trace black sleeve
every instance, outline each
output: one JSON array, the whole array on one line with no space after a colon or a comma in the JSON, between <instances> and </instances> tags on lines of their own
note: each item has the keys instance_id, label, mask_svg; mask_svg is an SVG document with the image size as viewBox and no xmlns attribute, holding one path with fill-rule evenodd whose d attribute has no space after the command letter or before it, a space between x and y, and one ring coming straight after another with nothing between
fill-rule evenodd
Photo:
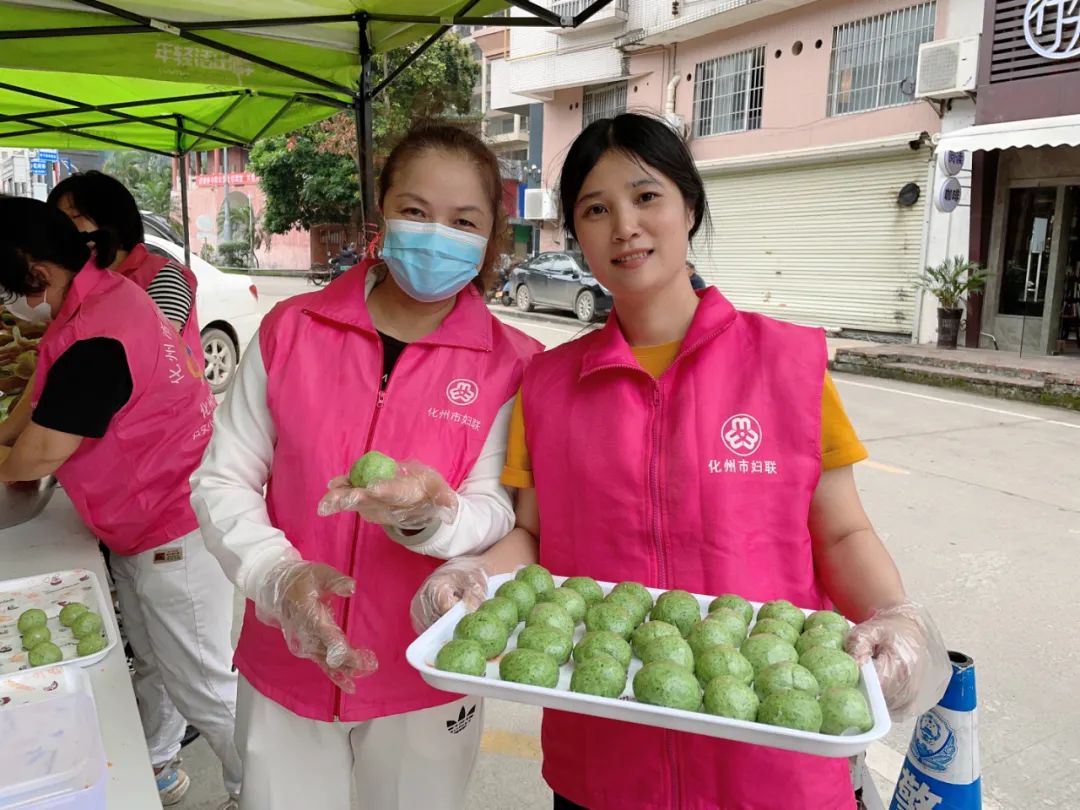
<instances>
[{"instance_id":1,"label":"black sleeve","mask_svg":"<svg viewBox=\"0 0 1080 810\"><path fill-rule=\"evenodd\" d=\"M49 368L43 391L31 418L34 423L53 430L89 438L100 438L104 436L112 418L129 400L133 391L133 382L123 346L119 341L109 338L93 338L75 342Z\"/></svg>"}]
</instances>

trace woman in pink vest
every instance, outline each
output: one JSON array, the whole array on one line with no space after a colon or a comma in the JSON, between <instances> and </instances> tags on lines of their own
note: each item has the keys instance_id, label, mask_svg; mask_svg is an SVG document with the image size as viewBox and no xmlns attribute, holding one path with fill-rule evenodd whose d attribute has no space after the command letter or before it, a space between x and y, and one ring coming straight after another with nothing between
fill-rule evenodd
<instances>
[{"instance_id":1,"label":"woman in pink vest","mask_svg":"<svg viewBox=\"0 0 1080 810\"><path fill-rule=\"evenodd\" d=\"M175 329L138 285L98 265L112 263L110 236L99 234L93 260L83 234L58 210L35 200L0 198L0 283L9 309L23 319L50 323L39 345L38 367L31 396L32 418L12 447L0 447L0 481L34 480L54 473L86 525L111 551L112 570L135 663L134 685L163 805L177 804L188 788L189 778L174 765L188 719L199 727L223 763L226 786L231 793L239 792L242 771L234 740L236 675L230 670L232 589L213 556L206 551L191 504L189 480L210 438L215 401L202 375L201 363L182 342Z\"/></svg>"},{"instance_id":2,"label":"woman in pink vest","mask_svg":"<svg viewBox=\"0 0 1080 810\"><path fill-rule=\"evenodd\" d=\"M505 567L508 552L525 564L537 559L554 572L709 594L736 593L756 602L784 598L803 608L836 608L858 623L848 638L849 649L864 660L873 653L891 710L897 718L929 708L943 693L951 670L940 637L925 611L909 602L894 563L863 513L850 462L823 467L823 414L830 404L824 333L737 310L713 287L695 293L686 274L687 249L706 216L704 187L688 148L664 122L642 115L626 114L593 123L576 139L565 161L560 186L565 229L578 240L593 274L613 293L616 309L604 328L535 358L525 376L515 420L524 448L516 457L512 430L505 482L519 487L516 530L489 552L438 571L417 595L417 605L430 605L432 591L467 591ZM543 724L544 777L556 794L555 807L597 810L848 810L856 805L847 762L549 710ZM603 493L604 508L582 493ZM426 611L428 621L438 614L441 605Z\"/></svg>"},{"instance_id":3,"label":"woman in pink vest","mask_svg":"<svg viewBox=\"0 0 1080 810\"><path fill-rule=\"evenodd\" d=\"M116 252L108 268L128 278L144 289L182 336L193 356L201 360L203 355L195 305L197 282L191 270L166 258L152 254L146 249L142 218L135 199L125 186L113 177L97 171L73 174L59 183L50 194L47 202L65 213L86 237L92 248L99 234L105 233ZM30 397L24 395L13 408L8 418L0 423L0 444L13 442L30 421Z\"/></svg>"},{"instance_id":4,"label":"woman in pink vest","mask_svg":"<svg viewBox=\"0 0 1080 810\"><path fill-rule=\"evenodd\" d=\"M527 361L540 345L492 317L482 299L505 230L499 162L477 138L453 126L429 125L414 130L393 150L379 180L379 203L387 224L379 261L364 260L321 290L284 301L269 314L241 363L239 374L221 409L204 463L193 478L193 501L211 546L234 583L249 600L235 660L241 674L237 738L245 766L244 810L348 810L351 799L371 810L463 807L466 784L477 754L482 724L481 703L429 688L405 660L405 648L416 637L408 614L412 594L443 560L489 548L514 526L510 494L500 483L510 411ZM402 462L397 478L355 491L341 477L362 454L375 449Z\"/></svg>"}]
</instances>

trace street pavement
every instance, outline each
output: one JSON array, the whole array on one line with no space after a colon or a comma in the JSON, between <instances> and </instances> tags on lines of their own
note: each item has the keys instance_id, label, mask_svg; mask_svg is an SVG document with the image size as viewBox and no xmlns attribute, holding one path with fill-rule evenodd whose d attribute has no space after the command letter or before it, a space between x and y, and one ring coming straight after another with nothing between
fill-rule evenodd
<instances>
[{"instance_id":1,"label":"street pavement","mask_svg":"<svg viewBox=\"0 0 1080 810\"><path fill-rule=\"evenodd\" d=\"M1074 687L1080 664L1075 637L1080 621L1080 607L1073 589L1080 573L1080 414L903 384L841 375L835 378L850 417L872 458L857 467L858 485L867 510L901 570L910 594L930 606L951 649L971 654L976 663L984 804L989 809L1080 808L1080 692ZM550 793L540 777L539 710L490 700L482 751L466 804L470 810L538 810L551 807ZM183 752L193 784L183 810L214 810L222 799L219 764L201 739ZM912 723L906 722L870 751L867 759L886 807L910 737ZM583 326L570 318L522 316L498 307L495 314L551 346L580 334ZM257 279L265 308L293 293L314 288L297 280Z\"/></svg>"}]
</instances>

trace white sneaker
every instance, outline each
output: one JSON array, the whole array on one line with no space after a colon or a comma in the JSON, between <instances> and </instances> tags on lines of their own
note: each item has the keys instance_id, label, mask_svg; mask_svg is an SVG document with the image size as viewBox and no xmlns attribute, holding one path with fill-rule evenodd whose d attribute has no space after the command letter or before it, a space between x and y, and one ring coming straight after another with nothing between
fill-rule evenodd
<instances>
[{"instance_id":1,"label":"white sneaker","mask_svg":"<svg viewBox=\"0 0 1080 810\"><path fill-rule=\"evenodd\" d=\"M184 797L190 786L190 779L186 773L174 764L170 764L159 771L154 771L160 800L163 806L170 806L178 804Z\"/></svg>"},{"instance_id":2,"label":"white sneaker","mask_svg":"<svg viewBox=\"0 0 1080 810\"><path fill-rule=\"evenodd\" d=\"M239 810L239 795L231 795L217 810Z\"/></svg>"}]
</instances>

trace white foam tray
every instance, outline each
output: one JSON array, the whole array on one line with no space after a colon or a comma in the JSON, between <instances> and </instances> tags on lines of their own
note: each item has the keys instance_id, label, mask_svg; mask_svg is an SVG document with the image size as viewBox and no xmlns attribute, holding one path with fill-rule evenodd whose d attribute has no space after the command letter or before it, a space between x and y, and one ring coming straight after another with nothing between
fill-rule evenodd
<instances>
[{"instance_id":1,"label":"white foam tray","mask_svg":"<svg viewBox=\"0 0 1080 810\"><path fill-rule=\"evenodd\" d=\"M114 612L97 577L93 572L81 569L73 569L9 580L0 581L0 676L15 672L71 665L89 666L102 660L117 643L119 635L114 616ZM21 636L17 626L18 617L29 608L40 608L46 612L53 642L61 648L65 658L60 662L36 668L29 667L29 653L23 650ZM80 657L76 655L77 640L70 629L60 624L59 614L62 607L71 602L80 602L101 615L107 646L93 655Z\"/></svg>"},{"instance_id":2,"label":"white foam tray","mask_svg":"<svg viewBox=\"0 0 1080 810\"><path fill-rule=\"evenodd\" d=\"M93 700L93 694L89 678L81 667L54 665L0 676L0 711L24 704L49 700L68 694L85 693Z\"/></svg>"},{"instance_id":3,"label":"white foam tray","mask_svg":"<svg viewBox=\"0 0 1080 810\"><path fill-rule=\"evenodd\" d=\"M448 692L487 697L686 732L834 758L855 756L889 733L891 723L873 663L862 666L858 687L867 699L875 725L868 731L857 735L832 736L713 716L705 713L679 710L639 703L633 698L632 681L642 662L632 659L624 692L617 700L571 692L569 686L573 668L573 660L562 666L557 686L551 689L502 681L499 677L499 657L489 661L486 676L478 677L442 671L435 668L434 662L439 649L452 638L456 625L467 612L460 602L413 642L407 650L407 659L429 685ZM488 589L489 597L513 575L507 574L490 578ZM514 649L523 624L519 624L508 642L506 652ZM695 594L705 616L712 596ZM582 624L575 629L575 645L585 632ZM614 583L599 582L605 594L614 587ZM663 590L649 589L655 599ZM555 576L556 584L561 584L566 577ZM753 603L756 617L760 603Z\"/></svg>"}]
</instances>

